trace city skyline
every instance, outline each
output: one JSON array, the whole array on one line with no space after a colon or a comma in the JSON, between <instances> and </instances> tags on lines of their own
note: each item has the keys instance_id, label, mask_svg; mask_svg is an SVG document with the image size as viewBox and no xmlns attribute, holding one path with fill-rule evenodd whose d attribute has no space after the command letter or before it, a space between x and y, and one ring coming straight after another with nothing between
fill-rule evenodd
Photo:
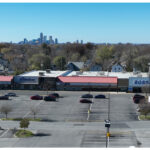
<instances>
[{"instance_id":1,"label":"city skyline","mask_svg":"<svg viewBox=\"0 0 150 150\"><path fill-rule=\"evenodd\" d=\"M0 3L0 11L1 23L0 34L1 32L0 42L11 42L16 43L26 38L30 40L38 37L40 32L46 33L48 35L53 35L58 38L60 43L71 42L83 40L84 42L101 43L150 43L150 37L149 39L150 32L149 28L150 24L149 16L150 12L150 3Z\"/></svg>"}]
</instances>

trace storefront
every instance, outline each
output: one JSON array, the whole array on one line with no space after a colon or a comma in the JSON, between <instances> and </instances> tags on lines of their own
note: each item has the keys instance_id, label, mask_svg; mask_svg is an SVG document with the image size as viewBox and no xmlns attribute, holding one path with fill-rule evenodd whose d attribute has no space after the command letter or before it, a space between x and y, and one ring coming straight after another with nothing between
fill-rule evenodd
<instances>
[{"instance_id":1,"label":"storefront","mask_svg":"<svg viewBox=\"0 0 150 150\"><path fill-rule=\"evenodd\" d=\"M12 82L13 76L0 76L0 88L1 90L10 89L12 88Z\"/></svg>"},{"instance_id":2,"label":"storefront","mask_svg":"<svg viewBox=\"0 0 150 150\"><path fill-rule=\"evenodd\" d=\"M150 85L150 78L148 77L130 77L129 80L129 84L128 91L131 92L142 92L144 89L144 87L146 91L146 87L148 89Z\"/></svg>"},{"instance_id":3,"label":"storefront","mask_svg":"<svg viewBox=\"0 0 150 150\"><path fill-rule=\"evenodd\" d=\"M14 79L14 89L22 89L20 90L29 89L27 90L39 89L40 88L39 85L39 77L25 76L15 76Z\"/></svg>"},{"instance_id":4,"label":"storefront","mask_svg":"<svg viewBox=\"0 0 150 150\"><path fill-rule=\"evenodd\" d=\"M80 91L82 90L83 91L91 90L89 91L117 91L117 77L97 77L81 76L70 76L64 77L60 76L59 78L58 76L58 80L56 84L57 90L61 90Z\"/></svg>"}]
</instances>

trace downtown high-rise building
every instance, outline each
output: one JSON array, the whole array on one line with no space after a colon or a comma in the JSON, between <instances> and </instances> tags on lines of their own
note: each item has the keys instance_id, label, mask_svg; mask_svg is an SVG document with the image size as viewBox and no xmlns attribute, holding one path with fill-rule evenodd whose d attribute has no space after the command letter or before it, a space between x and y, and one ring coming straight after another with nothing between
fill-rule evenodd
<instances>
[{"instance_id":1,"label":"downtown high-rise building","mask_svg":"<svg viewBox=\"0 0 150 150\"><path fill-rule=\"evenodd\" d=\"M54 44L54 39L53 41L52 36L49 36L49 44Z\"/></svg>"},{"instance_id":2,"label":"downtown high-rise building","mask_svg":"<svg viewBox=\"0 0 150 150\"><path fill-rule=\"evenodd\" d=\"M43 41L43 43L47 43L47 36L44 36Z\"/></svg>"},{"instance_id":3,"label":"downtown high-rise building","mask_svg":"<svg viewBox=\"0 0 150 150\"><path fill-rule=\"evenodd\" d=\"M40 36L40 44L42 44L44 39L43 38L43 33L41 31Z\"/></svg>"},{"instance_id":4,"label":"downtown high-rise building","mask_svg":"<svg viewBox=\"0 0 150 150\"><path fill-rule=\"evenodd\" d=\"M55 38L55 44L58 44L58 40L59 39Z\"/></svg>"}]
</instances>

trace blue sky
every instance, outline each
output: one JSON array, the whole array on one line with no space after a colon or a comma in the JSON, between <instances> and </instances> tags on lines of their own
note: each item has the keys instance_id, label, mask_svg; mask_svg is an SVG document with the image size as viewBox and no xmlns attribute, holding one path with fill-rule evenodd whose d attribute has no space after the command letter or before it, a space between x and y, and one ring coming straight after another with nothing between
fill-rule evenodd
<instances>
[{"instance_id":1,"label":"blue sky","mask_svg":"<svg viewBox=\"0 0 150 150\"><path fill-rule=\"evenodd\" d=\"M0 3L0 42L17 42L23 40L25 37L29 40L39 37L40 32L43 32L44 35L51 35L55 38L57 37L60 42L72 42L78 40L82 40L85 42L104 43L102 42L111 43L128 43L126 42L135 43L150 43L150 3L19 3Z\"/></svg>"}]
</instances>

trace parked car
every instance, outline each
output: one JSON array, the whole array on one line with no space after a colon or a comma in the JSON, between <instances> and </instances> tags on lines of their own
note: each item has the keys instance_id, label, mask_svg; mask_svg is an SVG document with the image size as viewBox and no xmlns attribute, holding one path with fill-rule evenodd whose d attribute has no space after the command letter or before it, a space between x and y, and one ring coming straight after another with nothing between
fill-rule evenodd
<instances>
[{"instance_id":1,"label":"parked car","mask_svg":"<svg viewBox=\"0 0 150 150\"><path fill-rule=\"evenodd\" d=\"M82 98L93 98L93 95L89 94L85 94L80 97Z\"/></svg>"},{"instance_id":2,"label":"parked car","mask_svg":"<svg viewBox=\"0 0 150 150\"><path fill-rule=\"evenodd\" d=\"M96 95L95 98L99 98L104 99L106 98L106 96L102 94L98 95Z\"/></svg>"},{"instance_id":3,"label":"parked car","mask_svg":"<svg viewBox=\"0 0 150 150\"><path fill-rule=\"evenodd\" d=\"M55 96L57 98L59 98L59 94L57 93L51 93L53 94L49 94Z\"/></svg>"},{"instance_id":4,"label":"parked car","mask_svg":"<svg viewBox=\"0 0 150 150\"><path fill-rule=\"evenodd\" d=\"M35 96L31 96L30 99L33 100L42 100L43 98L43 96L37 95L33 95Z\"/></svg>"},{"instance_id":5,"label":"parked car","mask_svg":"<svg viewBox=\"0 0 150 150\"><path fill-rule=\"evenodd\" d=\"M47 95L54 98L58 98L54 95L51 94Z\"/></svg>"},{"instance_id":6,"label":"parked car","mask_svg":"<svg viewBox=\"0 0 150 150\"><path fill-rule=\"evenodd\" d=\"M7 96L0 96L0 100L9 100L9 97Z\"/></svg>"},{"instance_id":7,"label":"parked car","mask_svg":"<svg viewBox=\"0 0 150 150\"><path fill-rule=\"evenodd\" d=\"M137 104L141 101L139 100L145 99L145 96L137 94L133 96L133 102Z\"/></svg>"},{"instance_id":8,"label":"parked car","mask_svg":"<svg viewBox=\"0 0 150 150\"><path fill-rule=\"evenodd\" d=\"M5 96L15 97L16 95L16 93L7 93Z\"/></svg>"},{"instance_id":9,"label":"parked car","mask_svg":"<svg viewBox=\"0 0 150 150\"><path fill-rule=\"evenodd\" d=\"M92 103L92 101L88 99L82 99L81 98L80 103Z\"/></svg>"},{"instance_id":10,"label":"parked car","mask_svg":"<svg viewBox=\"0 0 150 150\"><path fill-rule=\"evenodd\" d=\"M56 98L53 96L45 96L44 99L46 101L56 101Z\"/></svg>"}]
</instances>

